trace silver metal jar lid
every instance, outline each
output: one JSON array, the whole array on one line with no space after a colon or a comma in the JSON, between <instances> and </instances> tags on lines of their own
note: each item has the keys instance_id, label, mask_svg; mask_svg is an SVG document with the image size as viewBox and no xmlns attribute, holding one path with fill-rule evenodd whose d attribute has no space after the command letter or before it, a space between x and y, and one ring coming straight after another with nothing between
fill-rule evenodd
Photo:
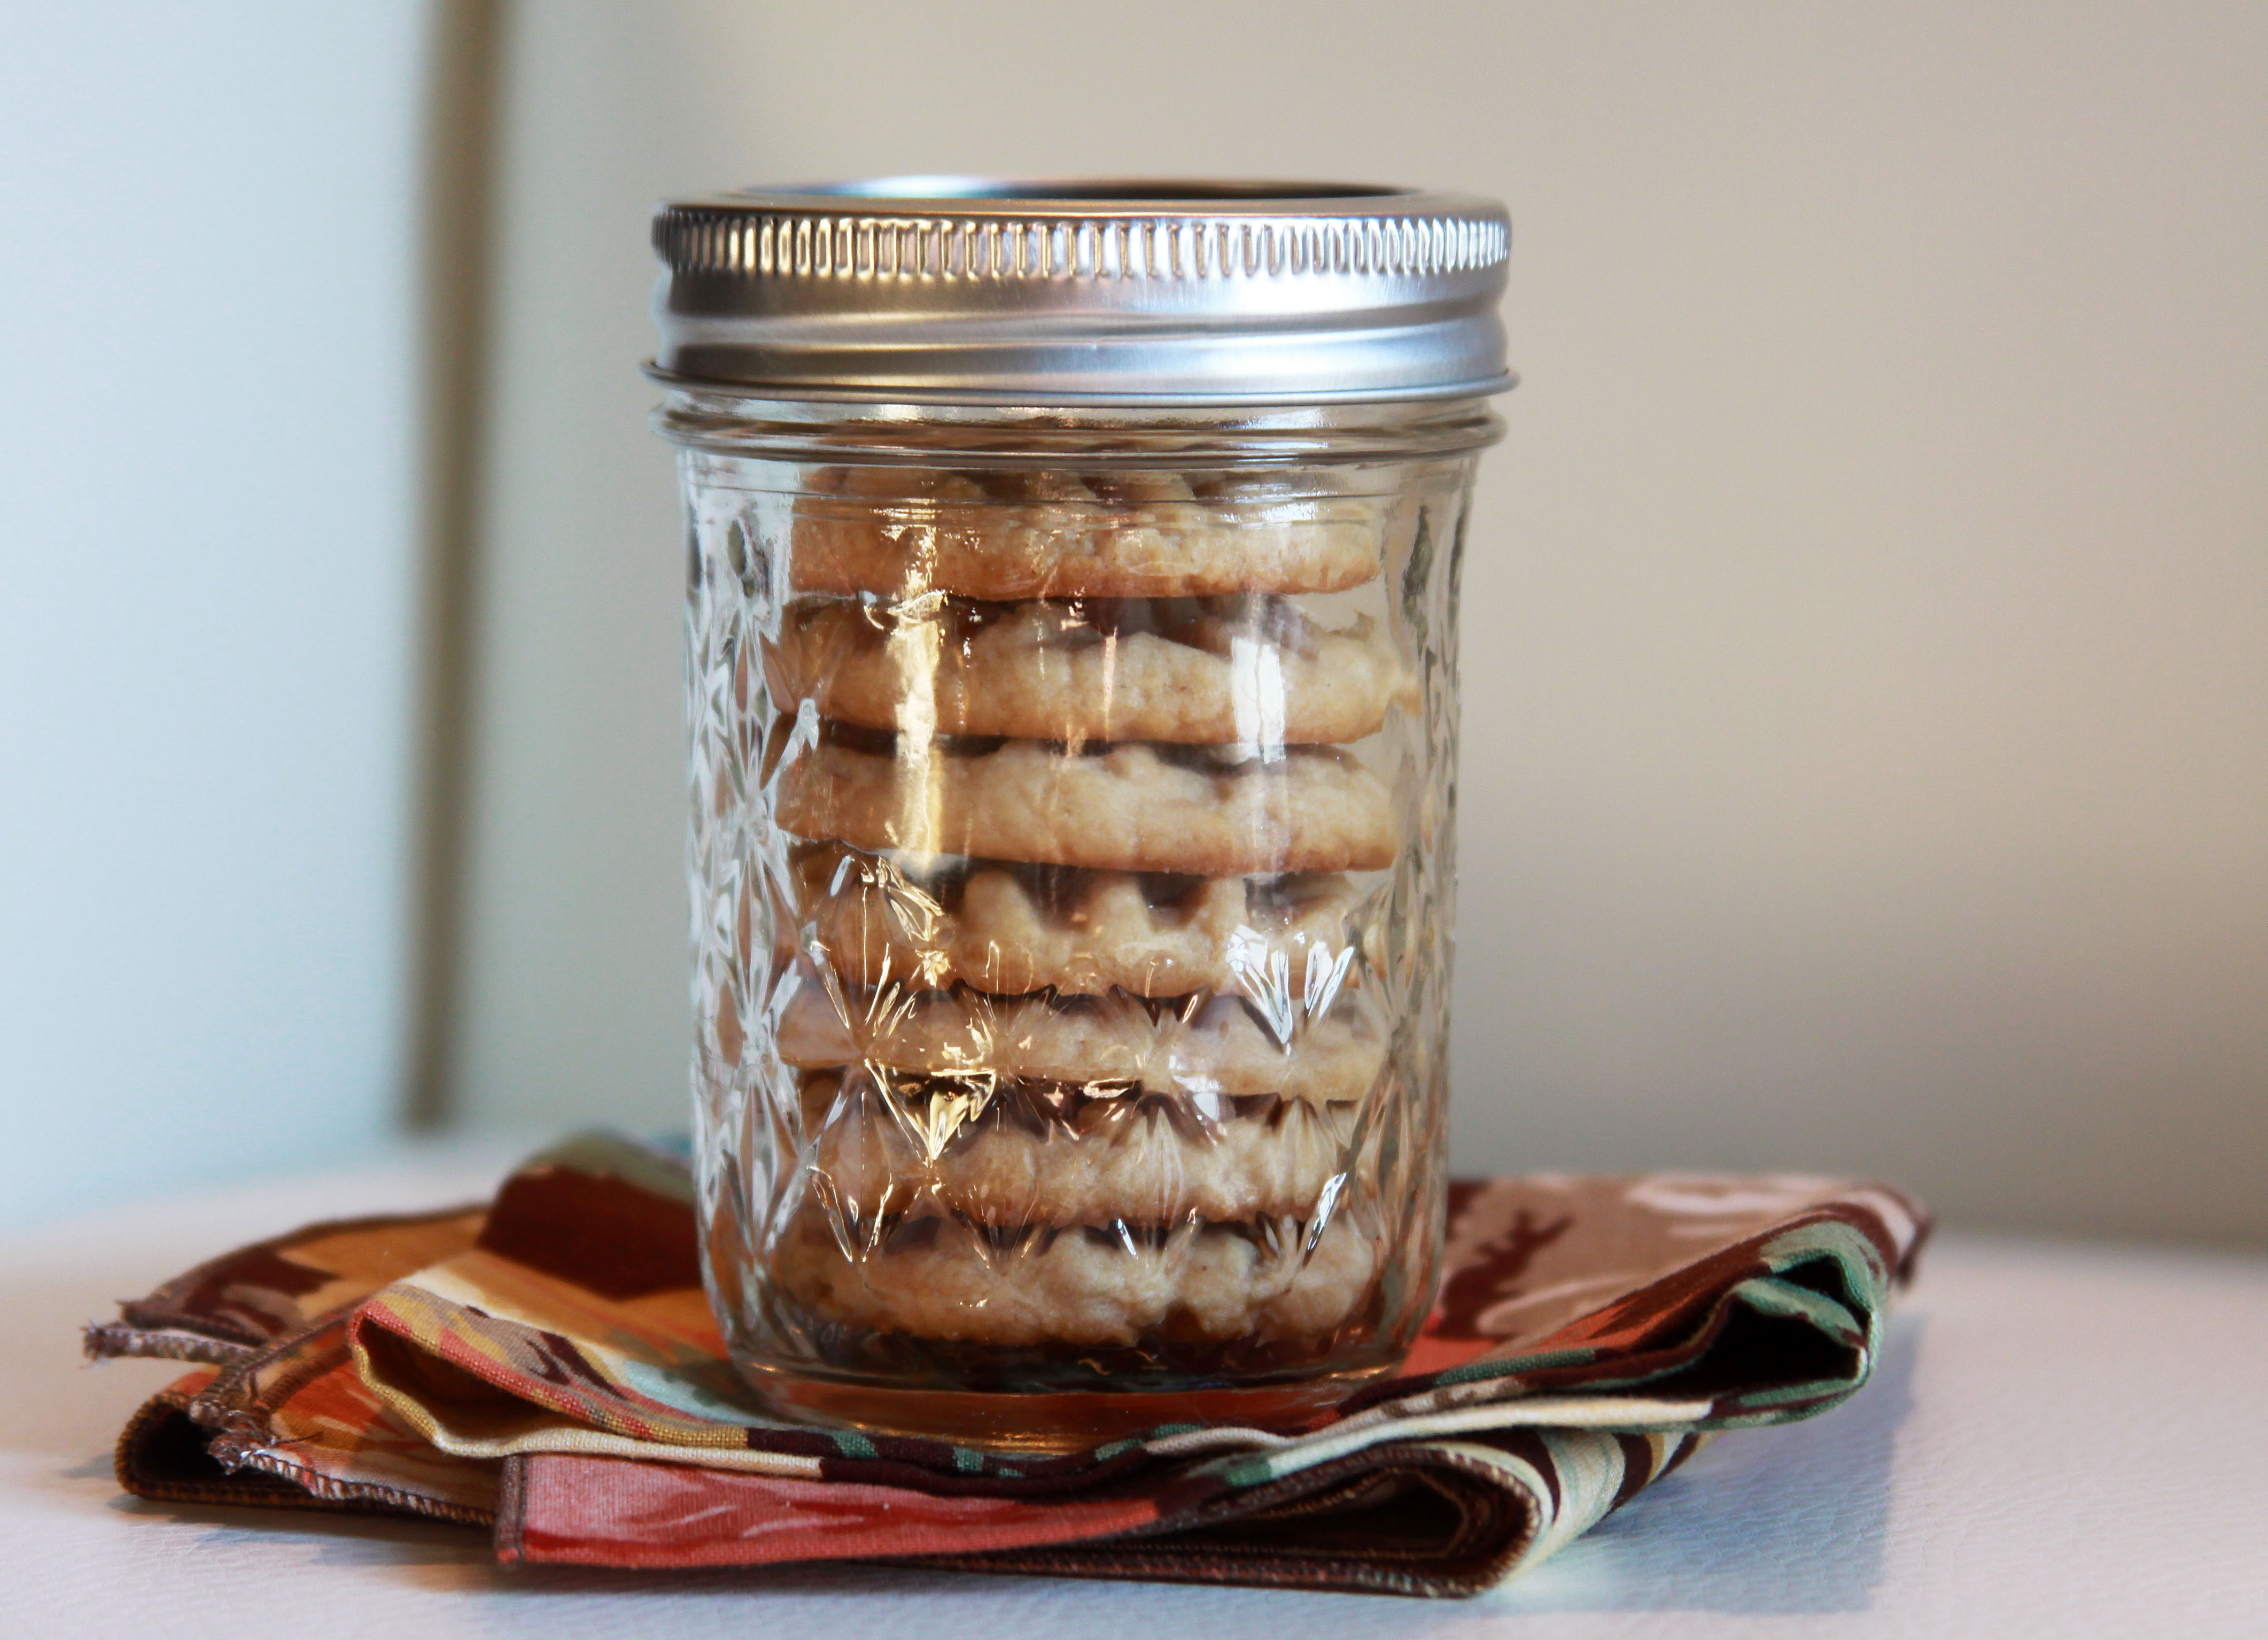
<instances>
[{"instance_id":1,"label":"silver metal jar lid","mask_svg":"<svg viewBox=\"0 0 2268 1640\"><path fill-rule=\"evenodd\" d=\"M662 205L653 220L653 243L665 265L654 302L662 339L654 373L671 381L746 387L778 396L926 402L1151 405L1311 403L1481 395L1510 387L1498 305L1505 288L1511 226L1502 206L1482 197L1330 184L1167 181L1020 181L917 177L784 189L756 189Z\"/></svg>"}]
</instances>

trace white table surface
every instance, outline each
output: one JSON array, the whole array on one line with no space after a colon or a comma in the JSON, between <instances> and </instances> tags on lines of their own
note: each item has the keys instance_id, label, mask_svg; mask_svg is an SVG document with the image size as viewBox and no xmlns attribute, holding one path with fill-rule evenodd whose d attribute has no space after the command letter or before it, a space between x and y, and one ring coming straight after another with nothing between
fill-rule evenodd
<instances>
[{"instance_id":1,"label":"white table surface","mask_svg":"<svg viewBox=\"0 0 2268 1640\"><path fill-rule=\"evenodd\" d=\"M80 1365L76 1326L208 1254L315 1217L446 1202L481 1195L504 1157L458 1149L328 1176L265 1183L0 1239L0 1631L12 1636L828 1636L1234 1640L1327 1630L1337 1636L2268 1636L2268 1257L1948 1237L1933 1248L1873 1385L1845 1409L1808 1424L1731 1435L1532 1575L1475 1601L1452 1602L842 1569L665 1576L495 1568L480 1533L435 1525L144 1504L116 1492L108 1452L123 1418L179 1369L159 1362Z\"/></svg>"}]
</instances>

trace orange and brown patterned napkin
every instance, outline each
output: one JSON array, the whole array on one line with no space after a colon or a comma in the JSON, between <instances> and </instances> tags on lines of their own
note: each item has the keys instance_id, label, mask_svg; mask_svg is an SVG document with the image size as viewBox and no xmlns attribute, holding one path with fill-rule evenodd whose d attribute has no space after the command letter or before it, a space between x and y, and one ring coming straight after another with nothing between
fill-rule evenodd
<instances>
[{"instance_id":1,"label":"orange and brown patterned napkin","mask_svg":"<svg viewBox=\"0 0 2268 1640\"><path fill-rule=\"evenodd\" d=\"M1808 1416L1841 1403L1868 1377L1892 1289L1906 1277L1927 1222L1913 1202L1889 1187L1780 1176L1530 1177L1464 1183L1453 1189L1444 1295L1403 1370L1300 1432L1178 1424L1055 1458L817 1426L763 1410L730 1368L700 1288L690 1178L676 1159L615 1137L577 1138L525 1164L485 1208L313 1225L205 1263L86 1331L91 1356L158 1356L202 1364L142 1407L120 1437L116 1470L125 1489L149 1498L397 1513L489 1527L503 1561L663 1569L855 1558L987 1570L1440 1595L1472 1593L1550 1555L1680 1461L1712 1431Z\"/></svg>"}]
</instances>

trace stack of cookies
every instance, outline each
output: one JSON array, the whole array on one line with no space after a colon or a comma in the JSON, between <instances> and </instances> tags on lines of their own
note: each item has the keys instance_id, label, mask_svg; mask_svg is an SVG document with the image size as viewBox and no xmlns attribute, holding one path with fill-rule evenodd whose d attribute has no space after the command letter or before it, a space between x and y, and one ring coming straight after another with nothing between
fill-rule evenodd
<instances>
[{"instance_id":1,"label":"stack of cookies","mask_svg":"<svg viewBox=\"0 0 2268 1640\"><path fill-rule=\"evenodd\" d=\"M1381 505L1290 476L871 469L822 472L795 506L783 593L761 643L762 691L740 685L769 718L760 774L777 846L770 920L780 980L767 1004L784 1190L762 1248L773 1305L836 1368L932 1360L1027 1382L1035 1365L1079 1363L1081 1370L1263 1371L1336 1356L1380 1311L1381 1105L1396 1097L1386 1013L1365 954L1366 875L1394 867L1405 828L1392 791L1351 746L1412 712L1410 673L1385 631Z\"/></svg>"}]
</instances>

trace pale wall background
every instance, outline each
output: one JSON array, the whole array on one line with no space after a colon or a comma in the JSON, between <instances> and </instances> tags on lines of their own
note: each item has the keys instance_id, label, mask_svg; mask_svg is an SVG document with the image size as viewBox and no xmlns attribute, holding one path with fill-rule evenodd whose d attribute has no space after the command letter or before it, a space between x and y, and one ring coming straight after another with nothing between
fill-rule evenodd
<instances>
[{"instance_id":1,"label":"pale wall background","mask_svg":"<svg viewBox=\"0 0 2268 1640\"><path fill-rule=\"evenodd\" d=\"M1907 1182L1964 1222L2268 1239L2268 20L2259 5L1233 4L555 4L516 6L508 20L464 976L451 1097L471 1123L678 1122L685 1102L678 533L668 455L645 429L651 202L745 182L902 172L1234 174L1409 180L1499 195L1515 218L1511 440L1488 460L1468 573L1455 1148L1467 1168L1705 1166L1857 1170Z\"/></svg>"},{"instance_id":2,"label":"pale wall background","mask_svg":"<svg viewBox=\"0 0 2268 1640\"><path fill-rule=\"evenodd\" d=\"M677 532L667 454L648 433L645 215L656 196L762 180L916 170L1255 173L1403 179L1499 194L1516 220L1512 439L1488 461L1469 573L1456 1146L1467 1166L1795 1165L1896 1177L1971 1223L2268 1237L2268 10L2256 5L1308 4L537 4L502 8L489 329L440 313L418 151L482 123L452 109L492 5L214 4L16 8L0 63L0 380L12 409L0 484L0 1217L372 1147L420 1099L483 1130L682 1124L685 1103ZM433 895L416 889L418 742L449 747L419 715L417 581L446 592L470 542L463 849ZM450 371L490 388L475 443L428 413ZM477 503L459 541L446 507L464 453Z\"/></svg>"},{"instance_id":3,"label":"pale wall background","mask_svg":"<svg viewBox=\"0 0 2268 1640\"><path fill-rule=\"evenodd\" d=\"M179 5L76 1L8 6L0 57L0 1223L367 1148L398 1127L405 1018L416 534L418 149L427 77L427 6L408 0Z\"/></svg>"}]
</instances>

